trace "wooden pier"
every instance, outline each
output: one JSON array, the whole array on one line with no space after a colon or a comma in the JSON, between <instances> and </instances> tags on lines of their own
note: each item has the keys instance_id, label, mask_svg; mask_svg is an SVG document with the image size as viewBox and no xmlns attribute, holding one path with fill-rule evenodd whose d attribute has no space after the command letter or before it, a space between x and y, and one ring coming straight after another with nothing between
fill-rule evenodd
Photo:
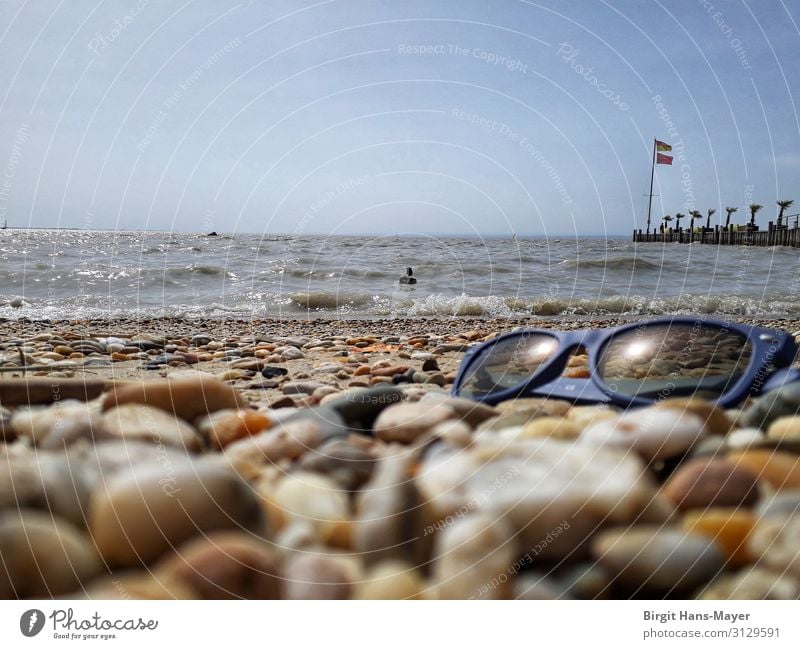
<instances>
[{"instance_id":1,"label":"wooden pier","mask_svg":"<svg viewBox=\"0 0 800 649\"><path fill-rule=\"evenodd\" d=\"M761 247L778 246L800 247L800 226L796 215L792 215L794 219L779 227L770 222L766 229L755 229L742 226L731 226L727 229L719 226L712 228L675 229L669 228L662 230L655 229L651 232L636 229L633 234L633 242L676 243L696 243L718 245L757 246Z\"/></svg>"}]
</instances>

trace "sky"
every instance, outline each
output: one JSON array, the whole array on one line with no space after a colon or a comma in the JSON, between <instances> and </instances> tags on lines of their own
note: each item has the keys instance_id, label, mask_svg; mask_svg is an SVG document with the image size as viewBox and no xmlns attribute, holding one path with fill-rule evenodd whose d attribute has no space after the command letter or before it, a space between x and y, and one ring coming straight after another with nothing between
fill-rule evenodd
<instances>
[{"instance_id":1,"label":"sky","mask_svg":"<svg viewBox=\"0 0 800 649\"><path fill-rule=\"evenodd\" d=\"M517 0L247 0L243 2L127 0L1 0L0 11L0 219L12 227L58 227L278 234L621 235L646 226L654 137L672 146L673 165L655 165L651 228L666 214L716 208L712 224L725 217L724 206L738 206L733 222L746 222L752 201L765 206L756 221L763 224L777 216L776 200L800 198L800 120L798 116L800 5L797 1L647 0L544 2Z\"/></svg>"}]
</instances>

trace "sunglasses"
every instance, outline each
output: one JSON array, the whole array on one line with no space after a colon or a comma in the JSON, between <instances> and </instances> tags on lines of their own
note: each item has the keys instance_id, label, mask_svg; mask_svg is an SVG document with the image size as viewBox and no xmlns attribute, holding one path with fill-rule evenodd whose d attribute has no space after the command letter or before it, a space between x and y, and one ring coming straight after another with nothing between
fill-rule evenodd
<instances>
[{"instance_id":1,"label":"sunglasses","mask_svg":"<svg viewBox=\"0 0 800 649\"><path fill-rule=\"evenodd\" d=\"M605 330L591 329L567 332L538 329L521 330L503 335L470 349L463 358L452 389L452 395L492 404L523 396L566 398L575 403L608 403L624 407L645 405L671 397L695 395L710 400L722 407L734 406L746 398L778 387L786 382L800 380L800 369L790 368L798 348L792 336L784 331L703 318L673 317L640 322ZM585 362L575 353L582 349L589 355Z\"/></svg>"}]
</instances>

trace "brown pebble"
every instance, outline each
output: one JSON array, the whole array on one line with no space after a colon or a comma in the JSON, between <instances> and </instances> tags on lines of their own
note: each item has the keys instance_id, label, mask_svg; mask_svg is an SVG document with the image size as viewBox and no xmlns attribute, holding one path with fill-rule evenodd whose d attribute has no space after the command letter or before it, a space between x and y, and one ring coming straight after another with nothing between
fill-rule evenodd
<instances>
[{"instance_id":1,"label":"brown pebble","mask_svg":"<svg viewBox=\"0 0 800 649\"><path fill-rule=\"evenodd\" d=\"M194 452L202 450L202 440L192 426L186 422L158 408L136 403L128 403L106 411L102 417L102 425L111 436L126 440L136 440L168 445Z\"/></svg>"},{"instance_id":2,"label":"brown pebble","mask_svg":"<svg viewBox=\"0 0 800 649\"><path fill-rule=\"evenodd\" d=\"M113 565L132 566L148 563L176 545L201 532L232 527L261 531L263 520L258 502L250 487L226 466L211 461L191 463L187 460L164 466L157 464L138 465L128 471L119 473L106 483L97 484L90 500L89 527L96 545L104 559Z\"/></svg>"},{"instance_id":3,"label":"brown pebble","mask_svg":"<svg viewBox=\"0 0 800 649\"><path fill-rule=\"evenodd\" d=\"M717 547L724 551L731 566L742 566L752 562L754 558L748 548L747 540L756 523L756 517L750 512L746 510L719 508L690 512L683 518L682 527L687 531L703 535L711 539Z\"/></svg>"},{"instance_id":4,"label":"brown pebble","mask_svg":"<svg viewBox=\"0 0 800 649\"><path fill-rule=\"evenodd\" d=\"M681 465L665 484L663 492L667 499L681 510L712 507L752 507L759 499L758 478L752 471L729 460L716 458L710 459L698 458Z\"/></svg>"},{"instance_id":5,"label":"brown pebble","mask_svg":"<svg viewBox=\"0 0 800 649\"><path fill-rule=\"evenodd\" d=\"M730 419L724 409L720 408L705 400L694 398L670 398L656 404L656 407L677 410L683 412L690 412L696 415L703 421L707 431L713 435L726 435L731 429L732 424Z\"/></svg>"},{"instance_id":6,"label":"brown pebble","mask_svg":"<svg viewBox=\"0 0 800 649\"><path fill-rule=\"evenodd\" d=\"M103 411L127 403L143 403L172 413L188 421L192 421L199 416L227 408L239 409L247 406L247 402L235 389L212 377L201 375L196 378L178 378L165 381L137 382L124 385L109 393L103 400Z\"/></svg>"},{"instance_id":7,"label":"brown pebble","mask_svg":"<svg viewBox=\"0 0 800 649\"><path fill-rule=\"evenodd\" d=\"M207 439L212 448L221 449L238 440L256 435L270 428L272 421L266 414L251 410L222 410L211 414L205 418L198 420L198 429Z\"/></svg>"},{"instance_id":8,"label":"brown pebble","mask_svg":"<svg viewBox=\"0 0 800 649\"><path fill-rule=\"evenodd\" d=\"M729 461L749 470L761 480L768 483L776 490L795 489L800 489L800 457L786 452L754 449L727 455Z\"/></svg>"},{"instance_id":9,"label":"brown pebble","mask_svg":"<svg viewBox=\"0 0 800 649\"><path fill-rule=\"evenodd\" d=\"M375 421L373 428L375 436L382 440L389 442L411 443L421 435L431 430L438 424L457 417L454 409L442 402L417 402L413 403L402 403L391 406L383 410Z\"/></svg>"},{"instance_id":10,"label":"brown pebble","mask_svg":"<svg viewBox=\"0 0 800 649\"><path fill-rule=\"evenodd\" d=\"M391 366L389 367L385 367L374 369L371 372L373 376L380 377L391 377L397 374L403 374L410 369L408 366Z\"/></svg>"},{"instance_id":11,"label":"brown pebble","mask_svg":"<svg viewBox=\"0 0 800 649\"><path fill-rule=\"evenodd\" d=\"M50 598L70 592L96 575L101 570L101 564L90 539L72 524L51 514L22 509L6 511L0 515L0 593L0 599Z\"/></svg>"},{"instance_id":12,"label":"brown pebble","mask_svg":"<svg viewBox=\"0 0 800 649\"><path fill-rule=\"evenodd\" d=\"M281 582L274 553L265 542L239 531L223 531L212 533L204 537L199 536L182 545L173 553L165 556L154 568L154 574L185 583L203 599L234 599L263 600L280 598Z\"/></svg>"}]
</instances>

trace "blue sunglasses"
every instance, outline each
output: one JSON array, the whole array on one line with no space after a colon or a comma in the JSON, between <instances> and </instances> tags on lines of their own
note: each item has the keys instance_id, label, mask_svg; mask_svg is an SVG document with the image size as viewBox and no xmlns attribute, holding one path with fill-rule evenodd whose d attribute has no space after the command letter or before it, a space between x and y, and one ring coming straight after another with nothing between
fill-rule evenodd
<instances>
[{"instance_id":1,"label":"blue sunglasses","mask_svg":"<svg viewBox=\"0 0 800 649\"><path fill-rule=\"evenodd\" d=\"M673 317L640 322L606 330L590 329L567 332L538 329L521 330L506 334L472 348L463 358L452 389L452 395L492 404L523 396L566 398L575 403L608 403L623 407L647 405L670 397L694 395L710 400L722 407L734 406L748 397L800 379L800 369L790 368L798 348L791 335L784 331L703 318ZM584 349L589 356L583 368L575 369L575 352Z\"/></svg>"}]
</instances>

